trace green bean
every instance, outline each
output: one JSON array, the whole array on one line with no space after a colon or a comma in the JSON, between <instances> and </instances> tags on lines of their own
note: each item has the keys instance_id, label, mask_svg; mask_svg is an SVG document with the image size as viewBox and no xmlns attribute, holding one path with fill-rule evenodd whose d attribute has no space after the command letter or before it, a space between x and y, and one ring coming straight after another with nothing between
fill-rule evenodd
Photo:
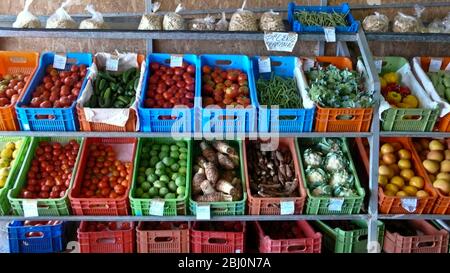
<instances>
[{"instance_id":1,"label":"green bean","mask_svg":"<svg viewBox=\"0 0 450 273\"><path fill-rule=\"evenodd\" d=\"M257 82L258 98L261 105L266 105L269 107L277 105L281 109L285 109L302 108L301 100L298 89L296 83L293 79L276 76L272 73L270 79L266 79L260 78Z\"/></svg>"},{"instance_id":2,"label":"green bean","mask_svg":"<svg viewBox=\"0 0 450 273\"><path fill-rule=\"evenodd\" d=\"M299 11L294 14L295 19L299 21L302 25L309 26L321 26L328 27L347 26L346 18L349 12L345 13L331 12L333 13L321 12L315 12Z\"/></svg>"}]
</instances>

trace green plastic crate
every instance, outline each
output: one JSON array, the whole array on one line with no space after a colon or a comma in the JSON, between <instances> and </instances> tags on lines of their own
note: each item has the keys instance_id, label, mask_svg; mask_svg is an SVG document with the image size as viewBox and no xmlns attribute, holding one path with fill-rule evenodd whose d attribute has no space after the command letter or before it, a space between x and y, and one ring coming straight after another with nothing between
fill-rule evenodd
<instances>
[{"instance_id":1,"label":"green plastic crate","mask_svg":"<svg viewBox=\"0 0 450 273\"><path fill-rule=\"evenodd\" d=\"M242 140L236 140L232 141L224 141L233 147L239 150L240 158L240 169L243 193L243 197L241 201L225 202L209 202L211 215L212 216L243 215L245 214L245 209L246 205L247 195L245 191L245 177L244 172L245 168L244 166L245 162L242 161L243 155L243 144ZM198 202L193 200L190 192L189 195L189 205L190 211L192 215L196 215L196 213ZM199 155L200 149L196 141L193 151L193 161Z\"/></svg>"},{"instance_id":2,"label":"green plastic crate","mask_svg":"<svg viewBox=\"0 0 450 273\"><path fill-rule=\"evenodd\" d=\"M137 182L143 144L148 142L162 144L168 144L170 145L176 143L176 140L169 138L139 138L134 162L135 166L133 173L133 180L131 189L129 193L129 197L132 211L132 214L136 216L150 216L151 200L153 199L145 199L133 197ZM187 143L188 152L187 165L185 198L179 199L165 199L164 208L164 216L169 216L186 215L187 212L188 196L190 192L190 188L192 177L192 160L191 156L192 150L192 140L188 139L183 139L183 141Z\"/></svg>"},{"instance_id":3,"label":"green plastic crate","mask_svg":"<svg viewBox=\"0 0 450 273\"><path fill-rule=\"evenodd\" d=\"M326 249L335 253L367 253L367 249L368 241L367 242L368 229L367 222L363 220L352 220L351 223L361 228L349 231L342 230L338 227L334 228L331 227L324 222L320 221L316 221L314 225L323 235L323 239L324 245ZM377 224L378 228L378 241L381 247L383 246L384 234L384 224L379 220Z\"/></svg>"},{"instance_id":4,"label":"green plastic crate","mask_svg":"<svg viewBox=\"0 0 450 273\"><path fill-rule=\"evenodd\" d=\"M6 144L6 143L10 142L14 142L22 140L22 144L19 150L15 160L11 167L10 172L5 183L4 187L0 189L0 215L4 216L5 215L9 215L11 211L11 207L7 197L8 192L13 186L18 173L20 170L23 162L25 158L26 152L27 151L30 139L29 137L0 137L0 150L2 150Z\"/></svg>"},{"instance_id":5,"label":"green plastic crate","mask_svg":"<svg viewBox=\"0 0 450 273\"><path fill-rule=\"evenodd\" d=\"M347 142L345 138L341 138L343 145L343 151L349 160L351 173L354 175L355 181L355 188L358 196L354 197L347 197L343 198L343 203L340 211L330 210L329 207L330 203L334 197L316 197L312 195L306 183L305 167L303 156L303 151L307 148L320 142L322 138L307 139L303 138L296 141L296 146L298 155L301 160L299 161L301 169L303 182L307 191L306 214L315 215L325 215L348 214L358 214L362 208L365 192L360 183L348 146Z\"/></svg>"},{"instance_id":6,"label":"green plastic crate","mask_svg":"<svg viewBox=\"0 0 450 273\"><path fill-rule=\"evenodd\" d=\"M421 132L432 131L438 118L439 118L440 109L426 109L422 108L412 109L392 108L382 112L382 129L385 131L408 131L412 132L416 131ZM396 72L403 66L408 64L408 62L405 58L399 57L382 57L383 64L381 72L381 75L391 72ZM408 118L414 116L414 119L406 119Z\"/></svg>"},{"instance_id":7,"label":"green plastic crate","mask_svg":"<svg viewBox=\"0 0 450 273\"><path fill-rule=\"evenodd\" d=\"M76 175L76 171L84 141L82 138L60 137L32 137L29 146L24 162L14 186L8 193L8 198L14 213L14 215L24 216L23 203L26 199L18 198L20 191L26 184L28 171L31 166L35 151L40 141L58 142L63 144L68 143L71 139L75 139L80 145L79 153L78 153L75 165L73 169L70 185L64 197L56 199L31 199L33 200L37 200L38 212L39 216L65 216L70 215L68 193L72 186Z\"/></svg>"}]
</instances>

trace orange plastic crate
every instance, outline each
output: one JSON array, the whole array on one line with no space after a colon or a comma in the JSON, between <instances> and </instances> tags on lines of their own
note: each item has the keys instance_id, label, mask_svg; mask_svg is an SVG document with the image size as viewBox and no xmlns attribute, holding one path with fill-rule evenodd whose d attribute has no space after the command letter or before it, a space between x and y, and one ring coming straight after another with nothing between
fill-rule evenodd
<instances>
[{"instance_id":1,"label":"orange plastic crate","mask_svg":"<svg viewBox=\"0 0 450 273\"><path fill-rule=\"evenodd\" d=\"M251 194L249 175L248 168L245 168L245 177L248 196L248 214L253 215L281 215L281 210L280 205L282 201L293 201L295 209L294 214L302 214L303 209L306 198L306 191L303 183L301 177L301 173L297 150L296 152L295 139L293 138L281 138L277 140L280 145L287 146L290 150L294 161L294 165L296 174L299 184L298 192L300 197L272 198L268 198L256 197ZM248 162L247 157L246 146L243 150L243 162ZM245 145L248 146L248 140L246 140Z\"/></svg>"},{"instance_id":2,"label":"orange plastic crate","mask_svg":"<svg viewBox=\"0 0 450 273\"><path fill-rule=\"evenodd\" d=\"M437 197L437 193L430 182L425 170L422 165L421 161L417 153L414 149L412 142L410 138L381 138L381 144L386 143L399 142L403 148L407 149L411 152L412 156L411 162L412 162L414 168L415 174L424 178L425 182L424 190L428 192L431 195L427 197L417 198L417 204L415 212L410 212L402 207L402 198L395 196L389 196L385 195L383 189L379 186L378 195L379 212L383 214L426 214L431 213L432 209Z\"/></svg>"},{"instance_id":3,"label":"orange plastic crate","mask_svg":"<svg viewBox=\"0 0 450 273\"><path fill-rule=\"evenodd\" d=\"M317 108L315 122L315 132L366 132L370 130L371 123L373 115L373 108L323 108L316 104ZM353 65L351 60L346 57L338 57L322 56L320 57L316 57L316 62L317 62L324 66L331 64L340 69L344 69L353 70Z\"/></svg>"},{"instance_id":4,"label":"orange plastic crate","mask_svg":"<svg viewBox=\"0 0 450 273\"><path fill-rule=\"evenodd\" d=\"M88 231L87 228L88 222L81 222L79 227L77 231L80 248L80 253L133 253L135 241L134 236L134 222L129 222L130 226L130 230L116 230L110 231L110 230L98 232L96 231ZM121 224L121 221L116 223Z\"/></svg>"},{"instance_id":5,"label":"orange plastic crate","mask_svg":"<svg viewBox=\"0 0 450 273\"><path fill-rule=\"evenodd\" d=\"M190 232L191 252L194 253L245 253L245 242L246 222L227 222L238 224L242 227L240 231L209 231L200 229L201 222L195 222L192 227Z\"/></svg>"},{"instance_id":6,"label":"orange plastic crate","mask_svg":"<svg viewBox=\"0 0 450 273\"><path fill-rule=\"evenodd\" d=\"M73 186L69 193L69 197L72 209L74 215L129 215L129 202L128 197L131 186L131 180L129 181L130 185L128 187L124 196L115 199L109 198L80 198L79 196L86 166L88 158L88 152L90 144L101 143L111 145L132 145L132 147L121 147L120 152L118 153L115 147L116 154L119 160L127 162L133 162L135 155L137 143L137 139L133 138L87 138L81 152L80 161L77 168L76 175ZM124 153L125 151L129 153L125 155L119 153ZM131 168L131 174L133 171Z\"/></svg>"},{"instance_id":7,"label":"orange plastic crate","mask_svg":"<svg viewBox=\"0 0 450 273\"><path fill-rule=\"evenodd\" d=\"M29 77L29 79L22 90L17 101L22 97L26 90L37 68L39 61L39 53L31 52L2 51L0 52L0 74L3 75L10 74L21 73ZM17 118L15 107L16 101L14 103L8 106L4 107L0 107L0 131L16 131L21 130Z\"/></svg>"},{"instance_id":8,"label":"orange plastic crate","mask_svg":"<svg viewBox=\"0 0 450 273\"><path fill-rule=\"evenodd\" d=\"M140 222L136 228L137 240L137 253L189 253L189 226L187 222L165 222L165 224L174 225L180 229L169 229L159 230L147 229L145 226L146 222ZM185 225L185 229L180 225Z\"/></svg>"},{"instance_id":9,"label":"orange plastic crate","mask_svg":"<svg viewBox=\"0 0 450 273\"><path fill-rule=\"evenodd\" d=\"M439 230L437 229L427 222L423 220L409 220L408 224L415 229L421 231L424 235L412 236L403 236L398 233L392 233L386 229L385 234L383 250L388 253L447 253L448 250L449 234L445 229Z\"/></svg>"}]
</instances>

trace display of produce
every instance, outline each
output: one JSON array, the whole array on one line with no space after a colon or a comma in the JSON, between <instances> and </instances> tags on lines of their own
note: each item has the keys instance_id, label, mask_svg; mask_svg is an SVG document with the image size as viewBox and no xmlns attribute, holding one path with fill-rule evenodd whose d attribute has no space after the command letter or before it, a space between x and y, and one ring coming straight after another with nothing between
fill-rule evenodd
<instances>
[{"instance_id":1,"label":"display of produce","mask_svg":"<svg viewBox=\"0 0 450 273\"><path fill-rule=\"evenodd\" d=\"M390 72L380 76L381 93L383 96L392 106L400 108L419 108L420 106L419 100L416 96L412 94L408 86L402 85L400 78L402 76L395 72Z\"/></svg>"},{"instance_id":2,"label":"display of produce","mask_svg":"<svg viewBox=\"0 0 450 273\"><path fill-rule=\"evenodd\" d=\"M7 142L6 144L0 152L0 189L2 189L5 185L8 177L10 173L12 167L17 157L19 152L22 145L22 142L23 141L19 140L15 142Z\"/></svg>"}]
</instances>

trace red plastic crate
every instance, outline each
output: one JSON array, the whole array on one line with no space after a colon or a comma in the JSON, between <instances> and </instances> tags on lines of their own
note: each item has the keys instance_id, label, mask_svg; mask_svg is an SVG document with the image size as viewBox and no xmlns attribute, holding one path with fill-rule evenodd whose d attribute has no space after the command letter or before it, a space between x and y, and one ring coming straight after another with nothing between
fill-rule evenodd
<instances>
[{"instance_id":1,"label":"red plastic crate","mask_svg":"<svg viewBox=\"0 0 450 273\"><path fill-rule=\"evenodd\" d=\"M80 246L80 253L133 253L134 249L135 240L134 236L134 223L130 222L130 230L123 230L105 231L97 232L87 231L88 222L81 222L80 226L77 231L78 235L78 239ZM118 224L123 222L117 222Z\"/></svg>"},{"instance_id":2,"label":"red plastic crate","mask_svg":"<svg viewBox=\"0 0 450 273\"><path fill-rule=\"evenodd\" d=\"M266 222L255 222L256 231L257 231L259 239L259 252L262 253L321 253L321 246L322 234L314 231L307 221L297 221L296 224L300 233L297 238L293 239L272 239L267 233ZM278 223L281 225L284 223L280 222Z\"/></svg>"},{"instance_id":3,"label":"red plastic crate","mask_svg":"<svg viewBox=\"0 0 450 273\"><path fill-rule=\"evenodd\" d=\"M423 235L413 236L403 236L398 233L392 233L386 228L383 250L388 253L447 253L448 250L449 234L445 229L439 230L429 223L423 220L410 220L408 222L411 227L423 233Z\"/></svg>"},{"instance_id":4,"label":"red plastic crate","mask_svg":"<svg viewBox=\"0 0 450 273\"><path fill-rule=\"evenodd\" d=\"M189 226L188 222L163 222L166 224L173 225L179 229L161 229L155 230L146 228L146 223L140 221L136 229L137 243L137 253L189 253ZM185 229L180 227L181 225L185 225Z\"/></svg>"},{"instance_id":5,"label":"red plastic crate","mask_svg":"<svg viewBox=\"0 0 450 273\"><path fill-rule=\"evenodd\" d=\"M210 231L200 230L200 226L203 222L195 222L192 227L190 236L191 240L191 253L244 253L245 249L245 242L246 222L235 222L235 224L238 223L242 226L242 230L237 232L215 231Z\"/></svg>"},{"instance_id":6,"label":"red plastic crate","mask_svg":"<svg viewBox=\"0 0 450 273\"><path fill-rule=\"evenodd\" d=\"M76 173L77 173L74 183L74 185L69 194L69 197L72 209L74 215L129 215L129 204L128 197L131 186L131 181L124 196L116 199L106 198L79 198L79 195L87 162L88 151L90 144L97 143L112 145L117 155L117 159L126 162L133 162L135 155L137 143L137 139L133 138L87 138L85 144L82 149L80 160ZM131 174L133 171L131 168Z\"/></svg>"}]
</instances>

